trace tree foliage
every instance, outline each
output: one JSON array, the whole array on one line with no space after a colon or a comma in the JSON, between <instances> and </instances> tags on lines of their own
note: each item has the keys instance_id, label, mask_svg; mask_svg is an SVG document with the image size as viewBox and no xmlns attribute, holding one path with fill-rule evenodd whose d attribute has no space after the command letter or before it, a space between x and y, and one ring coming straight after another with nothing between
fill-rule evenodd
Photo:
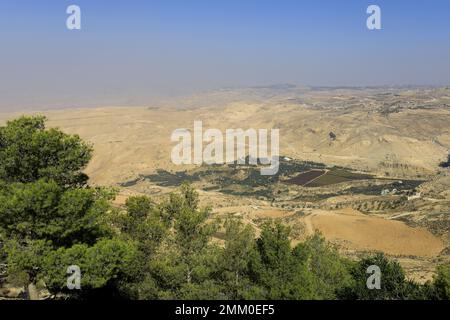
<instances>
[{"instance_id":1,"label":"tree foliage","mask_svg":"<svg viewBox=\"0 0 450 320\"><path fill-rule=\"evenodd\" d=\"M432 284L434 292L433 291L434 297L434 298L438 299L449 300L450 298L450 265L446 264L448 265L442 265L437 268L437 273Z\"/></svg>"},{"instance_id":2,"label":"tree foliage","mask_svg":"<svg viewBox=\"0 0 450 320\"><path fill-rule=\"evenodd\" d=\"M14 183L0 190L0 229L7 238L16 238L22 240L49 240L56 246L68 246L78 243L86 243L91 244L108 232L101 222L101 217L108 211L111 194L102 189L84 188L65 189L52 180L39 180L31 183Z\"/></svg>"},{"instance_id":3,"label":"tree foliage","mask_svg":"<svg viewBox=\"0 0 450 320\"><path fill-rule=\"evenodd\" d=\"M341 298L346 299L373 300L399 300L414 299L420 296L421 294L419 285L407 279L401 266L397 261L387 259L381 252L373 255L365 257L355 264L351 269L351 273L354 280L354 285L341 289ZM381 272L381 284L380 289L367 289L367 280L370 275L366 272L370 266L376 266L380 268Z\"/></svg>"},{"instance_id":4,"label":"tree foliage","mask_svg":"<svg viewBox=\"0 0 450 320\"><path fill-rule=\"evenodd\" d=\"M66 284L67 282L67 266L78 265L82 273L81 282L82 290L86 291L103 288L122 278L126 278L130 271L131 266L136 262L137 255L135 247L129 243L118 239L104 239L91 246L84 244L75 245L69 248L61 248L52 251L44 257L42 265L42 276L47 286L54 292L68 292Z\"/></svg>"},{"instance_id":5,"label":"tree foliage","mask_svg":"<svg viewBox=\"0 0 450 320\"><path fill-rule=\"evenodd\" d=\"M33 117L22 117L13 121L9 121L5 127L0 127L0 179L10 183L18 182L25 183L34 182L40 179L44 178L53 180L62 186L75 186L84 185L87 181L87 176L81 172L91 159L92 147L81 140L79 136L75 135L68 135L55 128L46 130L45 125L45 117L39 116Z\"/></svg>"},{"instance_id":6,"label":"tree foliage","mask_svg":"<svg viewBox=\"0 0 450 320\"><path fill-rule=\"evenodd\" d=\"M66 285L67 267L78 263L84 274L83 280L87 289L95 289L108 285L119 277L130 261L133 254L133 246L118 239L112 239L113 233L105 219L111 208L110 200L114 197L114 191L103 188L92 188L86 185L87 177L82 171L90 159L92 149L77 136L68 135L56 129L45 129L45 117L24 117L8 122L5 127L0 127L0 238L3 239L2 251L6 256L9 281L25 286L43 281L49 289L59 293Z\"/></svg>"}]
</instances>

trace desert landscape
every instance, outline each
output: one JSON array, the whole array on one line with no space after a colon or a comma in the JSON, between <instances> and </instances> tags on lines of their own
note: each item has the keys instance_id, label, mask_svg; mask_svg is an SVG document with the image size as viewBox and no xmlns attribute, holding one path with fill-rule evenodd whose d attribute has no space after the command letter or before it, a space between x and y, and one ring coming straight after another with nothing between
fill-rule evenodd
<instances>
[{"instance_id":1,"label":"desert landscape","mask_svg":"<svg viewBox=\"0 0 450 320\"><path fill-rule=\"evenodd\" d=\"M292 228L292 243L301 241L318 230L347 257L356 258L367 252L380 251L398 260L404 268L408 277L422 283L431 279L436 266L450 263L450 171L447 167L450 147L450 87L407 87L353 88L299 87L291 84L263 87L226 89L206 92L186 97L162 100L143 107L112 107L26 111L0 114L0 124L24 114L44 114L48 119L48 125L76 135L94 145L94 155L86 170L92 185L117 187L119 192L114 204L121 206L130 195L146 195L156 198L166 195L188 180L199 192L201 204L213 207L213 218L240 217L258 232L265 220L274 219L282 221ZM178 128L192 129L194 121L202 120L204 128L216 128L222 130L229 128L276 128L280 130L281 157L280 170L275 176L260 176L257 166L229 164L212 166L174 165L169 156L174 145L170 139L171 133Z\"/></svg>"}]
</instances>

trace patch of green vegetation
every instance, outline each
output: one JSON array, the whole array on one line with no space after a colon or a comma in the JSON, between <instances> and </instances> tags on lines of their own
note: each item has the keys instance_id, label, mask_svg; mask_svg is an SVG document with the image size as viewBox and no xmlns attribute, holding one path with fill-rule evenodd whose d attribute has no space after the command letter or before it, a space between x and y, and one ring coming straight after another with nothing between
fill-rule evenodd
<instances>
[{"instance_id":1,"label":"patch of green vegetation","mask_svg":"<svg viewBox=\"0 0 450 320\"><path fill-rule=\"evenodd\" d=\"M403 180L401 181L396 181L389 184L375 185L364 186L358 187L352 187L346 190L342 193L343 195L350 194L378 195L380 195L382 191L387 189L391 191L396 188L398 194L403 192L416 189L416 188L425 181L421 180Z\"/></svg>"},{"instance_id":2,"label":"patch of green vegetation","mask_svg":"<svg viewBox=\"0 0 450 320\"><path fill-rule=\"evenodd\" d=\"M160 186L168 187L173 186L178 186L185 182L194 182L199 180L199 175L197 174L191 175L184 171L172 173L165 170L157 170L157 173L152 175L143 176L143 180L147 179L155 183Z\"/></svg>"},{"instance_id":3,"label":"patch of green vegetation","mask_svg":"<svg viewBox=\"0 0 450 320\"><path fill-rule=\"evenodd\" d=\"M172 173L165 170L158 170L155 174L138 177L139 178L122 183L121 186L127 187L135 185L140 181L148 180L160 186L169 187L175 187L180 185L184 182L188 182L192 183L199 182L204 182L208 183L208 187L204 188L205 191L212 190L216 190L227 194L243 196L264 197L268 198L272 196L272 192L271 187L279 182L282 176L289 176L299 172L307 171L313 169L321 169L325 168L325 164L305 161L287 161L281 156L279 170L276 175L268 176L261 175L261 166L253 165L240 165L236 162L231 164L221 165L204 165L198 168L188 171L184 171ZM247 156L246 163L250 162Z\"/></svg>"},{"instance_id":4,"label":"patch of green vegetation","mask_svg":"<svg viewBox=\"0 0 450 320\"><path fill-rule=\"evenodd\" d=\"M278 184L287 182L286 178L296 174L313 170L323 170L327 167L321 163L293 160L287 161L281 156L279 172L271 176L263 176L260 171L261 167L256 165L240 165L236 163L221 165L204 165L188 171L171 172L161 169L151 175L142 175L135 179L122 183L123 187L135 186L138 182L147 180L159 186L168 187L177 187L185 182L192 183L205 183L204 191L217 191L230 195L252 197L260 197L270 199L274 198L273 187ZM339 192L324 194L301 196L295 199L299 201L314 202L340 195L355 194L380 195L382 190L389 188L401 191L414 189L424 181L416 180L406 180L382 185L373 185L361 187L355 187ZM372 175L353 172L346 168L340 167L335 167L305 186L307 187L324 187L338 183L362 180L375 179Z\"/></svg>"},{"instance_id":5,"label":"patch of green vegetation","mask_svg":"<svg viewBox=\"0 0 450 320\"><path fill-rule=\"evenodd\" d=\"M295 201L306 202L315 202L327 199L333 197L340 195L337 193L326 193L324 194L305 195L301 195L294 198Z\"/></svg>"},{"instance_id":6,"label":"patch of green vegetation","mask_svg":"<svg viewBox=\"0 0 450 320\"><path fill-rule=\"evenodd\" d=\"M371 175L356 173L350 171L345 169L334 168L325 174L319 177L312 182L306 185L309 187L320 187L340 183L344 182L348 182L356 180L362 180L371 179L375 178Z\"/></svg>"}]
</instances>

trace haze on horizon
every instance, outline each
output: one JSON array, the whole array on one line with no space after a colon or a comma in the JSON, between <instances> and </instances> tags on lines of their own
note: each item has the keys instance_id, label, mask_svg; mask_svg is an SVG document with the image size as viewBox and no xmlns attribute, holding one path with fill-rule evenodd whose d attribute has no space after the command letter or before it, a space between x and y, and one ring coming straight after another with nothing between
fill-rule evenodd
<instances>
[{"instance_id":1,"label":"haze on horizon","mask_svg":"<svg viewBox=\"0 0 450 320\"><path fill-rule=\"evenodd\" d=\"M181 95L197 91L228 87L267 85L278 83L293 83L298 85L339 86L431 85L450 85L450 2L445 0L425 1L350 0L346 1L251 0L205 1L158 0L152 1L62 0L57 2L49 0L1 0L0 6L0 111L40 108L111 105L145 105L155 97ZM82 12L82 31L70 31L66 29L66 8L72 4L80 5ZM366 27L366 10L369 4L378 4L382 11L382 31L369 31Z\"/></svg>"}]
</instances>

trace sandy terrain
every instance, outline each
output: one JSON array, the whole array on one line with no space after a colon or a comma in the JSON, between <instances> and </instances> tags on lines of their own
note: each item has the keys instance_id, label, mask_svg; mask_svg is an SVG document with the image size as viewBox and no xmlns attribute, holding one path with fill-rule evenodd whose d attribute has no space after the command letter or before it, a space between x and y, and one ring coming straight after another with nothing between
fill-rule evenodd
<instances>
[{"instance_id":1,"label":"sandy terrain","mask_svg":"<svg viewBox=\"0 0 450 320\"><path fill-rule=\"evenodd\" d=\"M94 158L87 169L93 183L104 184L114 184L162 168L182 170L187 169L174 166L170 159L171 150L177 144L171 142L170 137L174 129L183 128L193 129L194 120L202 120L204 128L217 128L223 131L227 128L280 128L281 153L294 158L347 166L357 169L369 170L379 174L391 173L414 176L418 174L429 175L436 171L437 164L443 160L450 145L445 143L450 141L448 127L450 120L450 109L436 110L412 110L392 115L388 118L362 110L355 110L350 113L343 112L316 110L301 105L259 104L242 102L228 105L222 108L203 108L183 110L168 110L141 108L108 108L63 110L42 112L49 118L49 126L58 127L70 133L77 133L83 138L93 143L95 148ZM0 123L17 116L17 114L0 114ZM337 137L335 141L329 141L329 131L334 131ZM404 165L401 169L392 167ZM438 136L441 142L435 143Z\"/></svg>"},{"instance_id":2,"label":"sandy terrain","mask_svg":"<svg viewBox=\"0 0 450 320\"><path fill-rule=\"evenodd\" d=\"M307 229L310 233L314 230L319 230L328 239L333 242L336 242L347 249L362 251L381 251L390 255L403 256L432 257L436 256L441 252L444 247L443 242L438 238L422 228L412 228L399 221L388 220L381 218L365 215L353 210L349 210L332 212L316 210L310 215L304 218Z\"/></svg>"}]
</instances>

